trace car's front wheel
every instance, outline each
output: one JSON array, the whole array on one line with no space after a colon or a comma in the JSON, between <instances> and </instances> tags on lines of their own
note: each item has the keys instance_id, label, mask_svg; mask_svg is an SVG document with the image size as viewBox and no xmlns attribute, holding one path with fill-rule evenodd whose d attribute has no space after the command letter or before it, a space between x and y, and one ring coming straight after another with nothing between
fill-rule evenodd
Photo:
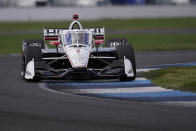
<instances>
[{"instance_id":1,"label":"car's front wheel","mask_svg":"<svg viewBox=\"0 0 196 131\"><path fill-rule=\"evenodd\" d=\"M133 47L129 44L125 45L120 45L116 46L117 56L118 59L120 60L124 60L124 57L130 61L131 63L132 68L133 76L127 76L127 74L125 72L120 75L119 78L120 81L130 81L135 80L136 76L136 63L135 58L134 51Z\"/></svg>"},{"instance_id":2,"label":"car's front wheel","mask_svg":"<svg viewBox=\"0 0 196 131\"><path fill-rule=\"evenodd\" d=\"M22 59L21 72L22 77L26 80L36 81L39 80L38 77L35 76L31 79L27 79L25 78L26 68L28 63L33 60L35 62L40 62L42 57L42 53L41 50L43 47L43 43L41 41L35 40L25 40L27 41L23 41Z\"/></svg>"}]
</instances>

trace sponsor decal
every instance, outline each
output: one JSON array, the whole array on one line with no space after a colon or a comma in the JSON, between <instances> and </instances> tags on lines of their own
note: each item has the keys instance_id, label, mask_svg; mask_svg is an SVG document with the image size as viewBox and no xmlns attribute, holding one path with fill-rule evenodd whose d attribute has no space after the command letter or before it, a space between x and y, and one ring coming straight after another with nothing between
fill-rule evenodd
<instances>
[{"instance_id":1,"label":"sponsor decal","mask_svg":"<svg viewBox=\"0 0 196 131\"><path fill-rule=\"evenodd\" d=\"M110 47L115 47L123 43L119 42L110 42Z\"/></svg>"},{"instance_id":2,"label":"sponsor decal","mask_svg":"<svg viewBox=\"0 0 196 131\"><path fill-rule=\"evenodd\" d=\"M41 47L41 44L39 43L30 43L29 46L37 47Z\"/></svg>"}]
</instances>

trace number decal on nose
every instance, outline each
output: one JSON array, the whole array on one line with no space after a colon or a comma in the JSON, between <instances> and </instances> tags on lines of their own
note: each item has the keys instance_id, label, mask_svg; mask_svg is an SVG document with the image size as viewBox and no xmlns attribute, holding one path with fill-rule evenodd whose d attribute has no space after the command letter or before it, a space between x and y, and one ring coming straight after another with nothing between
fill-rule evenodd
<instances>
[{"instance_id":1,"label":"number decal on nose","mask_svg":"<svg viewBox=\"0 0 196 131\"><path fill-rule=\"evenodd\" d=\"M80 53L80 50L78 49L75 51L78 53Z\"/></svg>"}]
</instances>

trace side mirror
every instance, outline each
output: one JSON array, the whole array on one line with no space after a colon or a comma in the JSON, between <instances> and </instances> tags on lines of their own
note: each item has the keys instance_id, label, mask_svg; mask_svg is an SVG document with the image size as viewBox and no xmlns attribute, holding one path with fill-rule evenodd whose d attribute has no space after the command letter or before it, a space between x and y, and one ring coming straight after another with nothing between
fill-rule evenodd
<instances>
[{"instance_id":1,"label":"side mirror","mask_svg":"<svg viewBox=\"0 0 196 131\"><path fill-rule=\"evenodd\" d=\"M50 41L49 44L52 45L59 45L61 43L58 41Z\"/></svg>"}]
</instances>

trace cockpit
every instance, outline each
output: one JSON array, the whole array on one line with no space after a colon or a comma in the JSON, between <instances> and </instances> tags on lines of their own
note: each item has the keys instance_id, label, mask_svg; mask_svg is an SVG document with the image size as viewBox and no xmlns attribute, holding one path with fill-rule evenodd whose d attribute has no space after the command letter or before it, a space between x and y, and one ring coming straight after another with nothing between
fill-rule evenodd
<instances>
[{"instance_id":1,"label":"cockpit","mask_svg":"<svg viewBox=\"0 0 196 131\"><path fill-rule=\"evenodd\" d=\"M73 33L68 33L65 35L66 41L66 45L80 44L84 45L88 45L89 43L89 33L83 32L71 32Z\"/></svg>"},{"instance_id":2,"label":"cockpit","mask_svg":"<svg viewBox=\"0 0 196 131\"><path fill-rule=\"evenodd\" d=\"M61 42L64 46L79 45L88 46L90 43L90 36L93 36L87 31L68 31L66 32L61 34L61 38L62 42Z\"/></svg>"}]
</instances>

